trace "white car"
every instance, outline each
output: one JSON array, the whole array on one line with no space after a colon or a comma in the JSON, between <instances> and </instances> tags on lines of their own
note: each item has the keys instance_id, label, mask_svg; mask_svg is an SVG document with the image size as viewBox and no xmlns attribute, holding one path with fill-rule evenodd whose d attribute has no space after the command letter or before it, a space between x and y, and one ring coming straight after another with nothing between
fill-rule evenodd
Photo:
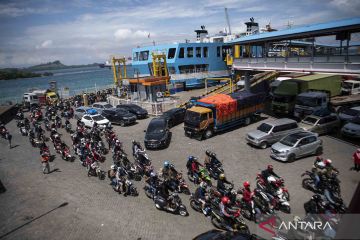
<instances>
[{"instance_id":1,"label":"white car","mask_svg":"<svg viewBox=\"0 0 360 240\"><path fill-rule=\"evenodd\" d=\"M91 114L85 114L80 121L84 123L86 127L88 127L92 128L95 122L97 123L100 128L104 128L107 126L111 126L111 125L110 121L101 115L99 114L89 115Z\"/></svg>"}]
</instances>

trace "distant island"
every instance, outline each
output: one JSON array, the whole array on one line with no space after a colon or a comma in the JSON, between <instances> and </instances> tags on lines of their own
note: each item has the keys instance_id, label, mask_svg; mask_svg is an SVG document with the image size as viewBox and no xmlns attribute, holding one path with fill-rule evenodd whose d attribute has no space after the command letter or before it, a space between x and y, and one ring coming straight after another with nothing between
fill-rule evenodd
<instances>
[{"instance_id":1,"label":"distant island","mask_svg":"<svg viewBox=\"0 0 360 240\"><path fill-rule=\"evenodd\" d=\"M26 68L8 68L0 69L0 80L7 80L21 78L29 78L47 76L51 76L54 74L51 72L39 72L41 71L56 70L73 68L88 67L99 66L99 64L97 63L90 64L84 65L74 65L68 66L63 64L58 60L56 61L37 65Z\"/></svg>"}]
</instances>

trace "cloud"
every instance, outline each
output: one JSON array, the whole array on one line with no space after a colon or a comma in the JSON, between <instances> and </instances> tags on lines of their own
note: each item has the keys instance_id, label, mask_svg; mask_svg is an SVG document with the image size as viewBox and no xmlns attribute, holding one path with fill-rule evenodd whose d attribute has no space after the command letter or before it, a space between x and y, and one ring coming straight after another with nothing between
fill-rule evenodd
<instances>
[{"instance_id":1,"label":"cloud","mask_svg":"<svg viewBox=\"0 0 360 240\"><path fill-rule=\"evenodd\" d=\"M52 40L46 40L44 41L39 45L36 46L36 49L48 48L52 46L53 42Z\"/></svg>"},{"instance_id":2,"label":"cloud","mask_svg":"<svg viewBox=\"0 0 360 240\"><path fill-rule=\"evenodd\" d=\"M120 40L138 39L147 38L149 37L149 32L145 31L139 30L134 31L130 29L119 29L115 31L114 35L115 39ZM154 37L154 34L153 35Z\"/></svg>"},{"instance_id":3,"label":"cloud","mask_svg":"<svg viewBox=\"0 0 360 240\"><path fill-rule=\"evenodd\" d=\"M9 3L7 4L0 4L0 16L18 17L33 14L40 14L57 13L61 12L59 9L46 7L35 7L37 8L32 7L24 6L13 3Z\"/></svg>"}]
</instances>

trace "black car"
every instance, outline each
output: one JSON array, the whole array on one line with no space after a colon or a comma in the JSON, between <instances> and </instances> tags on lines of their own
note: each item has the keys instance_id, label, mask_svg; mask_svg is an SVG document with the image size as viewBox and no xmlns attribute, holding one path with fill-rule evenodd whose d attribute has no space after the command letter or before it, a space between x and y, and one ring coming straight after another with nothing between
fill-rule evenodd
<instances>
[{"instance_id":1,"label":"black car","mask_svg":"<svg viewBox=\"0 0 360 240\"><path fill-rule=\"evenodd\" d=\"M136 122L136 116L133 114L123 109L106 109L102 111L102 115L105 117L112 123L118 124L122 126L129 125L130 125Z\"/></svg>"},{"instance_id":2,"label":"black car","mask_svg":"<svg viewBox=\"0 0 360 240\"><path fill-rule=\"evenodd\" d=\"M171 133L169 130L167 122L164 118L155 118L150 121L150 122L146 131L144 142L145 147L148 149L153 148L153 149L160 148L165 148L169 146L171 139Z\"/></svg>"},{"instance_id":3,"label":"black car","mask_svg":"<svg viewBox=\"0 0 360 240\"><path fill-rule=\"evenodd\" d=\"M138 119L142 119L147 117L148 115L148 114L147 110L144 109L137 105L133 104L121 104L116 106L116 108L119 108L124 109L130 112L131 113L135 114Z\"/></svg>"},{"instance_id":4,"label":"black car","mask_svg":"<svg viewBox=\"0 0 360 240\"><path fill-rule=\"evenodd\" d=\"M184 108L174 108L169 110L165 112L164 112L162 117L166 119L168 123L169 128L170 128L183 122L184 120L185 115L186 111Z\"/></svg>"},{"instance_id":5,"label":"black car","mask_svg":"<svg viewBox=\"0 0 360 240\"><path fill-rule=\"evenodd\" d=\"M213 229L199 235L194 238L193 240L210 240L208 239L215 240L257 240L264 239L254 234L250 235L251 234L246 234L238 232L230 232L222 231L215 229Z\"/></svg>"}]
</instances>

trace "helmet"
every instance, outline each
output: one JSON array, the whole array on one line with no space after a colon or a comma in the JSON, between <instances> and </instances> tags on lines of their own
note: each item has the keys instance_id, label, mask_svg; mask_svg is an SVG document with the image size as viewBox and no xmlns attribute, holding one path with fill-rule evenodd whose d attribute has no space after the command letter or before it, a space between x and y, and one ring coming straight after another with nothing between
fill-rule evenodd
<instances>
[{"instance_id":1,"label":"helmet","mask_svg":"<svg viewBox=\"0 0 360 240\"><path fill-rule=\"evenodd\" d=\"M194 160L194 156L189 156L188 159L188 161L193 161Z\"/></svg>"},{"instance_id":2,"label":"helmet","mask_svg":"<svg viewBox=\"0 0 360 240\"><path fill-rule=\"evenodd\" d=\"M268 165L267 168L268 170L272 171L273 170L273 166L272 165Z\"/></svg>"},{"instance_id":3,"label":"helmet","mask_svg":"<svg viewBox=\"0 0 360 240\"><path fill-rule=\"evenodd\" d=\"M247 181L246 180L243 184L244 187L246 188L250 187L250 183Z\"/></svg>"},{"instance_id":4,"label":"helmet","mask_svg":"<svg viewBox=\"0 0 360 240\"><path fill-rule=\"evenodd\" d=\"M114 170L116 169L116 166L115 165L111 165L111 169Z\"/></svg>"},{"instance_id":5,"label":"helmet","mask_svg":"<svg viewBox=\"0 0 360 240\"><path fill-rule=\"evenodd\" d=\"M227 204L231 203L230 202L230 199L227 197L225 196L221 198L221 202L226 205Z\"/></svg>"},{"instance_id":6,"label":"helmet","mask_svg":"<svg viewBox=\"0 0 360 240\"><path fill-rule=\"evenodd\" d=\"M221 180L224 180L225 178L225 176L222 172L219 176L220 181Z\"/></svg>"},{"instance_id":7,"label":"helmet","mask_svg":"<svg viewBox=\"0 0 360 240\"><path fill-rule=\"evenodd\" d=\"M150 177L155 177L156 175L157 174L153 171L150 173Z\"/></svg>"},{"instance_id":8,"label":"helmet","mask_svg":"<svg viewBox=\"0 0 360 240\"><path fill-rule=\"evenodd\" d=\"M164 163L164 167L169 167L169 165L170 165L168 161L165 161Z\"/></svg>"},{"instance_id":9,"label":"helmet","mask_svg":"<svg viewBox=\"0 0 360 240\"><path fill-rule=\"evenodd\" d=\"M211 152L210 150L207 150L205 151L206 155L210 156Z\"/></svg>"},{"instance_id":10,"label":"helmet","mask_svg":"<svg viewBox=\"0 0 360 240\"><path fill-rule=\"evenodd\" d=\"M117 138L116 143L120 143L120 142Z\"/></svg>"},{"instance_id":11,"label":"helmet","mask_svg":"<svg viewBox=\"0 0 360 240\"><path fill-rule=\"evenodd\" d=\"M201 182L199 186L202 188L206 188L207 186L208 185L204 182Z\"/></svg>"},{"instance_id":12,"label":"helmet","mask_svg":"<svg viewBox=\"0 0 360 240\"><path fill-rule=\"evenodd\" d=\"M216 157L216 153L212 152L211 152L210 156L215 158Z\"/></svg>"},{"instance_id":13,"label":"helmet","mask_svg":"<svg viewBox=\"0 0 360 240\"><path fill-rule=\"evenodd\" d=\"M134 140L132 140L132 144L135 144L137 142Z\"/></svg>"},{"instance_id":14,"label":"helmet","mask_svg":"<svg viewBox=\"0 0 360 240\"><path fill-rule=\"evenodd\" d=\"M358 154L359 152L360 154L360 148L359 148L356 150Z\"/></svg>"},{"instance_id":15,"label":"helmet","mask_svg":"<svg viewBox=\"0 0 360 240\"><path fill-rule=\"evenodd\" d=\"M327 158L324 162L326 166L327 166L331 165L332 161L333 160L328 159Z\"/></svg>"}]
</instances>

